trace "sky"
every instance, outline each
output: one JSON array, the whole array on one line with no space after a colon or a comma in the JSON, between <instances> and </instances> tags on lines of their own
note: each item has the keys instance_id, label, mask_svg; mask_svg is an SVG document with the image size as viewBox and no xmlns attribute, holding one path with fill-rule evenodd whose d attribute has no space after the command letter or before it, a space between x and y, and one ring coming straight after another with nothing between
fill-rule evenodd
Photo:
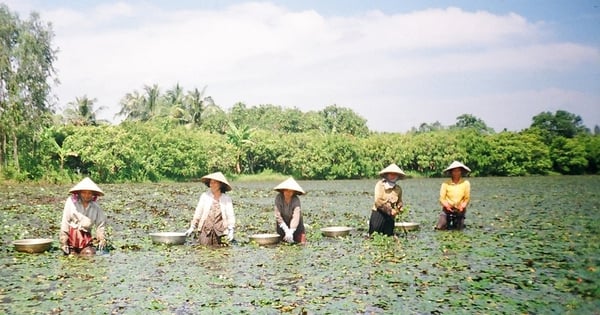
<instances>
[{"instance_id":1,"label":"sky","mask_svg":"<svg viewBox=\"0 0 600 315\"><path fill-rule=\"evenodd\" d=\"M249 107L267 104L316 112L332 105L349 108L367 120L370 130L382 132L405 132L424 123L454 124L458 116L470 113L497 131L518 131L529 127L534 116L542 112L564 110L580 116L590 130L600 123L600 0L562 0L421 1L335 0L273 1L212 0L184 1L170 0L102 1L0 0L24 20L33 11L38 12L43 21L51 23L55 34L53 44L59 49L55 66L60 84L54 87L58 113L77 97L95 98L97 107L105 107L98 116L118 124L121 118L114 116L121 108L120 101L128 92L143 91L144 86L157 84L163 93L178 84L186 91L199 88L225 111L240 101Z\"/></svg>"}]
</instances>

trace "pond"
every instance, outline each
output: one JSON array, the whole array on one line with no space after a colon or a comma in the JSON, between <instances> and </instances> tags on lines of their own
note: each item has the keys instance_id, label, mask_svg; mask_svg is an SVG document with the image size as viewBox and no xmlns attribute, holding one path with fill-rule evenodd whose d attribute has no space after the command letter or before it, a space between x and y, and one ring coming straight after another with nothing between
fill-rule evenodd
<instances>
[{"instance_id":1,"label":"pond","mask_svg":"<svg viewBox=\"0 0 600 315\"><path fill-rule=\"evenodd\" d=\"M298 181L308 194L301 197L308 241L305 246L283 244L262 247L248 241L249 234L274 232L273 206L275 182L233 182L232 196L237 219L236 243L224 248L207 248L195 245L189 240L184 246L153 245L147 233L161 231L186 231L199 195L207 189L202 183L177 183L100 185L107 195L99 200L109 218L112 249L109 253L86 258L62 255L58 247L58 226L69 185L0 184L0 276L0 313L13 314L212 314L442 314L597 314L600 307L600 176L557 176L552 177L496 178L471 178L473 196L464 231L433 231L439 210L437 197L442 179L408 179L401 182L408 211L403 219L420 223L422 229L405 233L397 230L397 237L366 237L369 212L375 180L337 181ZM52 250L40 254L28 254L14 251L11 242L17 238L54 238ZM321 235L320 227L343 225L355 228L346 238L328 238Z\"/></svg>"}]
</instances>

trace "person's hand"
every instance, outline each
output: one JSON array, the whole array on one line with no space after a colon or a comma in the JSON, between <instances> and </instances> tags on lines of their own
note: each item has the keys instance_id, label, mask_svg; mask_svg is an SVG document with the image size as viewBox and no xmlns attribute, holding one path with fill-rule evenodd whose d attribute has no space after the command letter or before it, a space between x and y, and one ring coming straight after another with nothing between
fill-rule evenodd
<instances>
[{"instance_id":1,"label":"person's hand","mask_svg":"<svg viewBox=\"0 0 600 315\"><path fill-rule=\"evenodd\" d=\"M386 214L391 215L392 215L392 211L393 211L392 207L390 203L387 203L383 204L381 208Z\"/></svg>"},{"instance_id":2,"label":"person's hand","mask_svg":"<svg viewBox=\"0 0 600 315\"><path fill-rule=\"evenodd\" d=\"M284 222L282 222L279 226L286 234L289 229L286 223Z\"/></svg>"},{"instance_id":3,"label":"person's hand","mask_svg":"<svg viewBox=\"0 0 600 315\"><path fill-rule=\"evenodd\" d=\"M449 204L445 203L447 204L444 204L444 208L446 211L451 213L454 212L454 208Z\"/></svg>"},{"instance_id":4,"label":"person's hand","mask_svg":"<svg viewBox=\"0 0 600 315\"><path fill-rule=\"evenodd\" d=\"M63 251L64 255L69 255L70 253L70 249L68 245L67 244L63 244L62 246L61 244L61 250Z\"/></svg>"},{"instance_id":5,"label":"person's hand","mask_svg":"<svg viewBox=\"0 0 600 315\"><path fill-rule=\"evenodd\" d=\"M229 228L228 229L227 235L227 239L229 242L233 241L234 237L234 229L235 228L231 227Z\"/></svg>"},{"instance_id":6,"label":"person's hand","mask_svg":"<svg viewBox=\"0 0 600 315\"><path fill-rule=\"evenodd\" d=\"M295 231L295 229L287 229L284 237L283 240L289 243L293 243L294 242L293 235Z\"/></svg>"},{"instance_id":7,"label":"person's hand","mask_svg":"<svg viewBox=\"0 0 600 315\"><path fill-rule=\"evenodd\" d=\"M190 227L185 233L186 236L190 236L194 231L194 228L192 227Z\"/></svg>"},{"instance_id":8,"label":"person's hand","mask_svg":"<svg viewBox=\"0 0 600 315\"><path fill-rule=\"evenodd\" d=\"M69 227L77 230L80 230L81 228L80 224L78 224L70 222L69 225Z\"/></svg>"},{"instance_id":9,"label":"person's hand","mask_svg":"<svg viewBox=\"0 0 600 315\"><path fill-rule=\"evenodd\" d=\"M98 249L100 250L104 250L106 246L106 240L104 239L100 239L98 243Z\"/></svg>"}]
</instances>

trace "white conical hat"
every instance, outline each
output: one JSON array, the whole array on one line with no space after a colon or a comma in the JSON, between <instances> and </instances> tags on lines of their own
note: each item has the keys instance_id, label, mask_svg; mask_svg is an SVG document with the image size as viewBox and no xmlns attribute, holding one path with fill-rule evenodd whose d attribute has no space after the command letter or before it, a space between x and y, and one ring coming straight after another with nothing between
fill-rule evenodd
<instances>
[{"instance_id":1,"label":"white conical hat","mask_svg":"<svg viewBox=\"0 0 600 315\"><path fill-rule=\"evenodd\" d=\"M447 172L452 169L457 168L461 168L466 172L471 172L471 170L466 166L462 163L457 161L453 161L443 172Z\"/></svg>"},{"instance_id":2,"label":"white conical hat","mask_svg":"<svg viewBox=\"0 0 600 315\"><path fill-rule=\"evenodd\" d=\"M232 187L228 182L224 175L220 172L216 172L203 176L200 180L208 186L210 182L211 179L216 180L226 185L226 187L225 191L231 191Z\"/></svg>"},{"instance_id":3,"label":"white conical hat","mask_svg":"<svg viewBox=\"0 0 600 315\"><path fill-rule=\"evenodd\" d=\"M399 166L398 166L394 163L391 164L379 172L379 175L383 176L384 174L389 173L393 173L398 174L400 178L402 178L406 176L406 175Z\"/></svg>"},{"instance_id":4,"label":"white conical hat","mask_svg":"<svg viewBox=\"0 0 600 315\"><path fill-rule=\"evenodd\" d=\"M86 177L77 184L72 188L68 191L71 193L86 190L94 192L98 195L103 196L104 194L102 190L88 177Z\"/></svg>"},{"instance_id":5,"label":"white conical hat","mask_svg":"<svg viewBox=\"0 0 600 315\"><path fill-rule=\"evenodd\" d=\"M306 194L305 193L305 192L301 187L293 178L294 177L290 177L275 187L274 190L279 191L286 189L288 190L292 190L296 192L300 195Z\"/></svg>"}]
</instances>

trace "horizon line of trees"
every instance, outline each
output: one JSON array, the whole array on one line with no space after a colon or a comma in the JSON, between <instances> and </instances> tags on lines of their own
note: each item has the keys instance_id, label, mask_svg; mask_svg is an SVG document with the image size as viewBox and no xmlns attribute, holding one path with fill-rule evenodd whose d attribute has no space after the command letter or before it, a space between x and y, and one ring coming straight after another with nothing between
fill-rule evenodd
<instances>
[{"instance_id":1,"label":"horizon line of trees","mask_svg":"<svg viewBox=\"0 0 600 315\"><path fill-rule=\"evenodd\" d=\"M166 118L147 121L125 121L118 125L90 125L56 124L45 127L29 154L20 156L22 169L18 170L11 164L1 166L3 178L19 180L39 180L55 182L75 181L85 174L100 182L136 182L170 180L179 181L195 180L208 173L218 171L231 175L269 173L280 173L302 179L355 179L376 177L380 169L394 161L411 176L437 177L443 176L442 171L452 160L459 160L471 167L473 176L516 176L562 174L598 174L600 164L600 135L590 133L577 116L564 111L558 111L554 114L545 112L535 116L531 127L519 132L491 132L482 120L467 114L459 116L456 124L434 130L415 130L405 133L371 133L359 136L346 132L342 133L315 129L301 132L289 132L263 125L237 126L229 119L223 132L210 131L176 124ZM243 118L252 116L238 112Z\"/></svg>"}]
</instances>

